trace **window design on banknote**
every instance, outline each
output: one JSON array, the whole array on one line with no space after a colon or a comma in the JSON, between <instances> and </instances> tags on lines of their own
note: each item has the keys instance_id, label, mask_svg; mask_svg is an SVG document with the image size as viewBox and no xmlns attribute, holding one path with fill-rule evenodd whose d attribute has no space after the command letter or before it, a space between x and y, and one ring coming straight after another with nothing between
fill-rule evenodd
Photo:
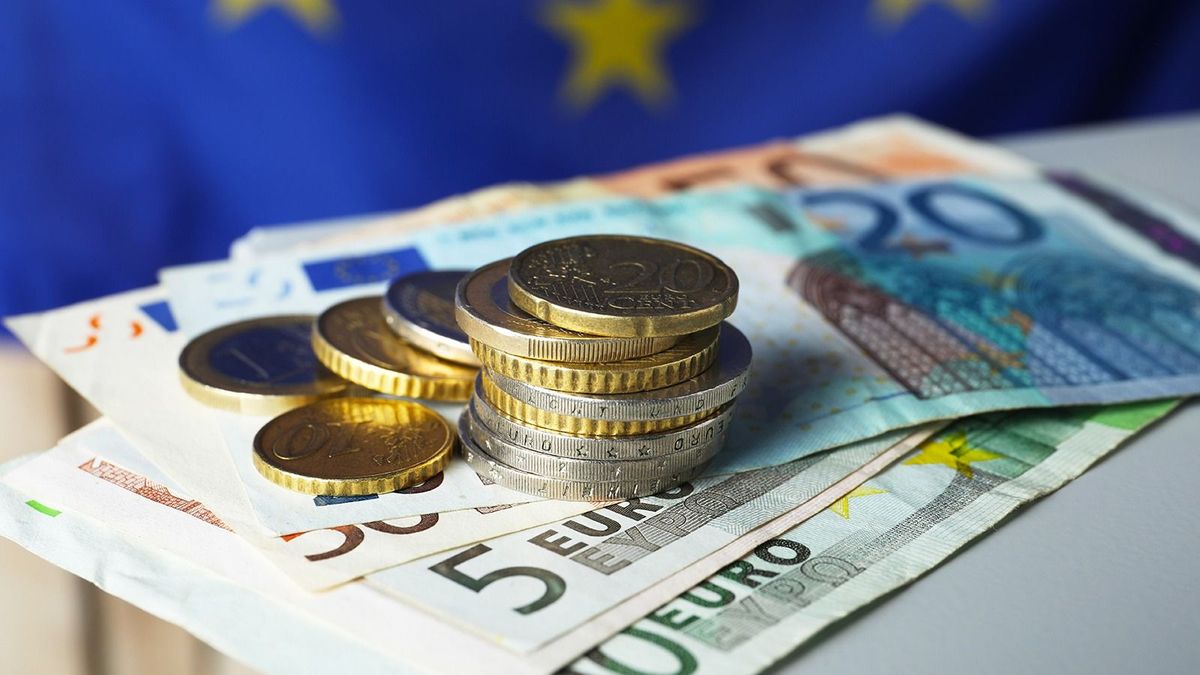
<instances>
[{"instance_id":1,"label":"window design on banknote","mask_svg":"<svg viewBox=\"0 0 1200 675\"><path fill-rule=\"evenodd\" d=\"M1102 205L1075 197L1097 194L1077 188L1068 191L1040 180L1027 196L1013 185L997 189L964 181L924 183L884 188L811 192L798 197L802 206L840 242L804 259L789 272L788 285L919 399L960 393L1034 387L1055 398L1069 397L1070 388L1111 383L1132 383L1200 375L1200 293L1135 256L1136 250L1119 250L1099 230L1111 223L1098 214L1129 213L1132 207L1116 209L1109 193ZM1140 238L1147 233L1120 221L1111 224Z\"/></svg>"}]
</instances>

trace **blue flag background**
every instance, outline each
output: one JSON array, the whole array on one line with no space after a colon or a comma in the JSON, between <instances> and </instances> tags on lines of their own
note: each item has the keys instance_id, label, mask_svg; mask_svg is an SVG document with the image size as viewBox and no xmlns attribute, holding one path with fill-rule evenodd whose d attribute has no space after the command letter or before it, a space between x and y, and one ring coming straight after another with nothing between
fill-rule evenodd
<instances>
[{"instance_id":1,"label":"blue flag background","mask_svg":"<svg viewBox=\"0 0 1200 675\"><path fill-rule=\"evenodd\" d=\"M557 179L829 127L876 114L904 111L977 135L1200 108L1200 4L1193 1L899 0L797 0L745 3L691 0L563 0L415 3L382 0L132 0L105 2L18 0L0 6L0 315L35 310L153 282L158 266L225 256L230 240L252 226L401 208L500 181Z\"/></svg>"}]
</instances>

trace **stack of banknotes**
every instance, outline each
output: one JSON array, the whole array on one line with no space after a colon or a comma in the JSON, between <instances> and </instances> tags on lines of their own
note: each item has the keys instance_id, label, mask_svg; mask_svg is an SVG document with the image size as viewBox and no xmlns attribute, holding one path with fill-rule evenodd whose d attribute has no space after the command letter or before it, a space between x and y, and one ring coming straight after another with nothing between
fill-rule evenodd
<instances>
[{"instance_id":1,"label":"stack of banknotes","mask_svg":"<svg viewBox=\"0 0 1200 675\"><path fill-rule=\"evenodd\" d=\"M908 118L890 117L810 136L549 185L502 185L397 214L254 230L233 245L230 260L162 270L159 285L7 321L11 331L104 415L47 451L5 465L0 486L0 534L265 671L429 672L594 673L660 672L749 673L761 671L839 618L926 572L1022 504L1058 488L1200 387L1200 226L1176 208L1089 175L1052 173L1009 153ZM426 269L476 268L544 241L599 233L672 239L712 253L737 271L741 292L731 321L746 334L754 354L752 374L733 414L725 447L700 476L656 495L597 503L544 499L481 479L461 458L419 486L384 494L332 498L290 492L261 477L252 463L252 438L269 418L212 409L179 387L178 356L188 339L221 324L274 313L314 314L347 299L383 292L390 278ZM442 402L438 412L457 421L464 405Z\"/></svg>"}]
</instances>

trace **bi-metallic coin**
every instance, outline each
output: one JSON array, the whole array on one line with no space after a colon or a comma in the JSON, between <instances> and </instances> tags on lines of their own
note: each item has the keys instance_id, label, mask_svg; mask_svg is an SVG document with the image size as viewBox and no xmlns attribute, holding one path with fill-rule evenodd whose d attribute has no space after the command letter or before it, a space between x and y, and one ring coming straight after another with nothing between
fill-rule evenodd
<instances>
[{"instance_id":1,"label":"bi-metallic coin","mask_svg":"<svg viewBox=\"0 0 1200 675\"><path fill-rule=\"evenodd\" d=\"M354 383L375 391L406 397L463 401L469 397L477 369L458 363L441 359L398 338L387 327L381 311L379 297L364 297L343 302L329 308L318 317L312 331L312 346L319 360L334 373Z\"/></svg>"},{"instance_id":2,"label":"bi-metallic coin","mask_svg":"<svg viewBox=\"0 0 1200 675\"><path fill-rule=\"evenodd\" d=\"M388 325L398 336L415 346L442 358L478 368L480 362L471 349L467 336L455 320L455 291L459 282L469 273L465 270L418 271L392 280L383 297L383 312Z\"/></svg>"},{"instance_id":3,"label":"bi-metallic coin","mask_svg":"<svg viewBox=\"0 0 1200 675\"><path fill-rule=\"evenodd\" d=\"M421 483L443 470L450 460L456 436L451 426L443 417L426 406L410 401L382 398L337 398L318 402L280 415L261 428L253 442L255 467L264 477L284 487L307 494L351 496L389 492Z\"/></svg>"},{"instance_id":4,"label":"bi-metallic coin","mask_svg":"<svg viewBox=\"0 0 1200 675\"><path fill-rule=\"evenodd\" d=\"M509 293L513 303L525 311L552 324L580 332L621 337L642 337L689 334L720 323L733 312L737 302L738 278L732 269L716 257L690 246L661 239L616 235L594 235L549 241L529 247L513 258L509 271Z\"/></svg>"},{"instance_id":5,"label":"bi-metallic coin","mask_svg":"<svg viewBox=\"0 0 1200 675\"><path fill-rule=\"evenodd\" d=\"M310 315L287 315L261 318L238 322L214 329L191 340L180 354L179 363L182 385L191 396L210 406L248 414L271 415L342 393L349 383L326 370L314 355L310 338L314 318Z\"/></svg>"},{"instance_id":6,"label":"bi-metallic coin","mask_svg":"<svg viewBox=\"0 0 1200 675\"><path fill-rule=\"evenodd\" d=\"M650 355L671 347L677 340L676 336L621 338L586 334L564 329L536 318L515 306L510 299L508 289L508 275L511 259L503 259L484 266L469 274L458 287L455 302L456 319L463 331L473 339L493 349L516 356L547 361L583 363L606 363Z\"/></svg>"},{"instance_id":7,"label":"bi-metallic coin","mask_svg":"<svg viewBox=\"0 0 1200 675\"><path fill-rule=\"evenodd\" d=\"M473 340L472 346L482 363L489 370L537 386L563 391L597 394L612 394L644 391L673 385L698 375L711 365L717 353L719 327L713 327L684 336L673 346L656 354L603 364L551 362L511 355Z\"/></svg>"}]
</instances>

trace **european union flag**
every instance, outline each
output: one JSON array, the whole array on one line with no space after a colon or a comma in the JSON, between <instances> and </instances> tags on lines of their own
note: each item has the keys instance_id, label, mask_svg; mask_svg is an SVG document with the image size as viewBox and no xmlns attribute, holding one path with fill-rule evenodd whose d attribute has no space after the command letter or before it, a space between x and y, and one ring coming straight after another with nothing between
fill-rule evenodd
<instances>
[{"instance_id":1,"label":"european union flag","mask_svg":"<svg viewBox=\"0 0 1200 675\"><path fill-rule=\"evenodd\" d=\"M711 0L556 0L402 3L379 0L120 0L100 3L28 0L0 7L3 175L0 185L0 314L28 311L153 282L158 266L223 256L231 239L251 226L415 206L446 195L505 180L549 180L804 132L894 111L907 111L971 133L987 134L1200 107L1200 5L1191 1L897 0L782 0L751 3Z\"/></svg>"}]
</instances>

